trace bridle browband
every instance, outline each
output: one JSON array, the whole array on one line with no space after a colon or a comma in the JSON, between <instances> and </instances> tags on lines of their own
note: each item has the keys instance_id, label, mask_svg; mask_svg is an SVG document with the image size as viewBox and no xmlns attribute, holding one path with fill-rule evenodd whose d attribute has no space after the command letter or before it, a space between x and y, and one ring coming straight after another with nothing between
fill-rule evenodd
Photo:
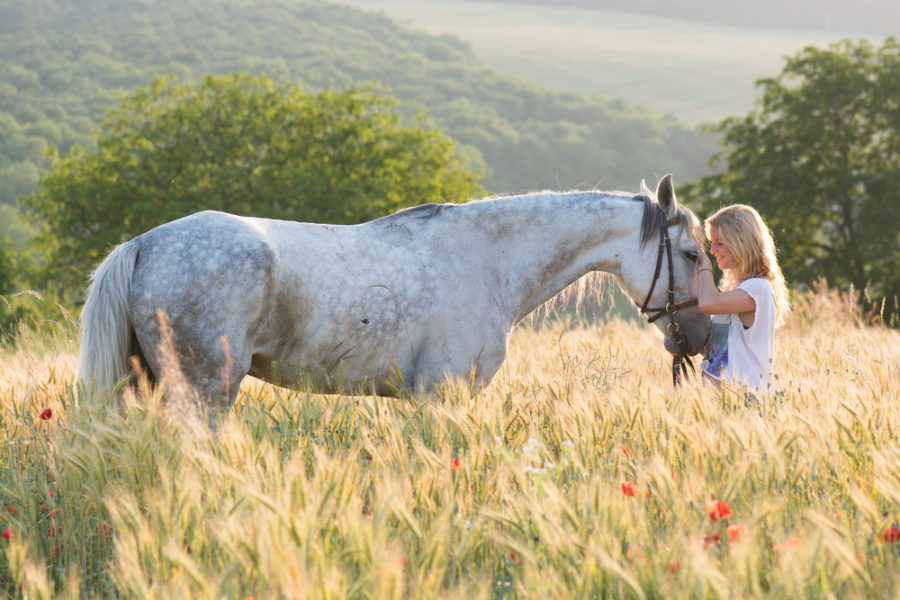
<instances>
[{"instance_id":1,"label":"bridle browband","mask_svg":"<svg viewBox=\"0 0 900 600\"><path fill-rule=\"evenodd\" d=\"M678 310L697 305L699 301L696 297L680 303L675 303L674 290L674 276L671 240L668 234L668 228L681 222L680 215L666 221L664 225L660 225L660 240L656 267L650 288L640 308L640 313L648 315L648 323L652 323L664 316L668 316L669 322L666 326L666 332L673 337L681 353L673 357L672 371L673 375L673 384L678 387L682 376L687 376L687 365L694 372L694 367L689 356L690 353L686 336L680 331L680 327L674 317ZM656 308L648 308L647 306L652 296L661 271L663 256L664 251L667 258L668 268L668 279L667 302L666 307Z\"/></svg>"}]
</instances>

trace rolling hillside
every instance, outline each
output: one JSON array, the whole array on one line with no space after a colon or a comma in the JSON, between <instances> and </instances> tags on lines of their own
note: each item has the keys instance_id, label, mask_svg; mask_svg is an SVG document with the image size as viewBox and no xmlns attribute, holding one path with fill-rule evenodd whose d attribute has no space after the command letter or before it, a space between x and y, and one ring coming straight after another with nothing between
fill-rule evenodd
<instances>
[{"instance_id":1,"label":"rolling hillside","mask_svg":"<svg viewBox=\"0 0 900 600\"><path fill-rule=\"evenodd\" d=\"M746 114L759 94L754 81L777 74L783 68L785 56L793 55L809 45L823 47L836 40L861 37L845 29L822 30L788 29L773 20L768 28L754 27L737 20L726 23L708 22L681 10L680 3L666 10L657 10L649 0L626 9L611 1L598 0L594 2L571 0L568 5L539 1L482 2L477 0L345 0L361 9L377 11L434 35L454 35L470 44L477 55L493 68L547 88L582 93L602 93L693 124L717 122L729 116ZM869 34L868 39L880 43L881 35Z\"/></svg>"},{"instance_id":2,"label":"rolling hillside","mask_svg":"<svg viewBox=\"0 0 900 600\"><path fill-rule=\"evenodd\" d=\"M639 181L671 170L682 183L704 173L713 142L691 126L670 118L663 118L608 96L552 92L486 67L469 46L451 35L434 36L401 24L387 16L327 2L294 0L235 0L168 2L89 0L1 0L0 13L0 204L10 205L17 196L32 192L45 163L44 152L52 144L64 152L74 144L91 145L92 132L119 94L149 81L157 73L173 73L188 80L209 73L264 72L275 78L298 81L308 89L337 88L377 81L400 100L399 110L407 116L425 112L467 152L484 161L485 187L500 192L547 188L593 187L635 189Z\"/></svg>"}]
</instances>

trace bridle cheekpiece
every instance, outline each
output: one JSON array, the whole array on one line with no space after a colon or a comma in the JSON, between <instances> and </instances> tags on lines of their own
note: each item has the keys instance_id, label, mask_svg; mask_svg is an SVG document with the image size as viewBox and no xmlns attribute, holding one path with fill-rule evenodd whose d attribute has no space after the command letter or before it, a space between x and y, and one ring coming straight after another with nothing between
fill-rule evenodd
<instances>
[{"instance_id":1,"label":"bridle cheekpiece","mask_svg":"<svg viewBox=\"0 0 900 600\"><path fill-rule=\"evenodd\" d=\"M648 315L648 323L652 323L664 316L668 316L669 322L666 326L666 333L673 337L681 353L673 357L673 384L679 386L682 376L687 376L687 365L694 371L694 367L689 355L688 338L680 331L680 327L674 316L679 310L697 305L699 300L695 297L680 303L675 302L673 258L668 228L681 222L681 216L676 216L666 221L664 225L660 225L660 239L656 267L650 288L640 308L640 313ZM667 304L660 308L647 308L660 276L664 252L667 259L668 269L668 279Z\"/></svg>"}]
</instances>

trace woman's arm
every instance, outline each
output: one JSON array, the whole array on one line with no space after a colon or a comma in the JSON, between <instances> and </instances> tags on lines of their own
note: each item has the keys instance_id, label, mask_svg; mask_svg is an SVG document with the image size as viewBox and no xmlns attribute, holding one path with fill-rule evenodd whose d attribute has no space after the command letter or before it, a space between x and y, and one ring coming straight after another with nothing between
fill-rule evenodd
<instances>
[{"instance_id":1,"label":"woman's arm","mask_svg":"<svg viewBox=\"0 0 900 600\"><path fill-rule=\"evenodd\" d=\"M695 274L698 296L698 309L707 314L740 314L746 326L745 314L749 313L751 323L756 304L752 297L745 291L738 289L723 292L719 292L713 279L711 263L708 257L704 252L700 252Z\"/></svg>"}]
</instances>

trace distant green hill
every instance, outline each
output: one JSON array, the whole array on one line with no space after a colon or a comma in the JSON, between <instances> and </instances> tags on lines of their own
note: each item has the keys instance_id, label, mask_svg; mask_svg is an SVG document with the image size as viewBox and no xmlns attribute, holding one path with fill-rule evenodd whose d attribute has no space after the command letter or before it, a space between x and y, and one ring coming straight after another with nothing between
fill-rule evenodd
<instances>
[{"instance_id":1,"label":"distant green hill","mask_svg":"<svg viewBox=\"0 0 900 600\"><path fill-rule=\"evenodd\" d=\"M33 191L44 164L43 153L51 143L64 152L74 144L91 145L93 131L120 92L134 89L159 73L174 73L182 78L196 78L206 73L264 72L274 78L295 80L311 91L327 87L341 88L374 80L386 86L400 101L399 110L406 115L425 112L468 153L483 160L486 174L483 185L494 192L581 187L635 189L638 182L671 171L681 183L703 175L714 142L696 129L670 118L664 119L611 98L542 90L487 68L459 39L416 31L380 15L321 1L281 0L0 0L0 206L13 203L16 197Z\"/></svg>"}]
</instances>

